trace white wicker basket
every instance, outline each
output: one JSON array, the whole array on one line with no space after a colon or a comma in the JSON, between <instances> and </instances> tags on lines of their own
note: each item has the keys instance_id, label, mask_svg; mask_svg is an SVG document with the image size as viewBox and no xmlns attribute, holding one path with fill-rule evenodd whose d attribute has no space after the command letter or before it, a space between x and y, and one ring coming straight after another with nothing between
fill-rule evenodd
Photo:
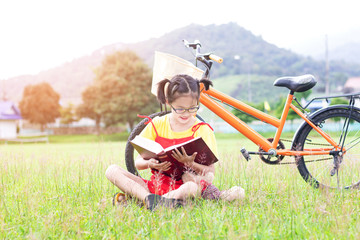
<instances>
[{"instance_id":1,"label":"white wicker basket","mask_svg":"<svg viewBox=\"0 0 360 240\"><path fill-rule=\"evenodd\" d=\"M186 74L191 76L196 79L201 79L204 73L203 69L198 68L190 62L179 57L169 54L161 52L156 51L155 54L154 64L153 71L153 76L151 92L156 96L157 94L157 83L166 78L169 79L178 74Z\"/></svg>"}]
</instances>

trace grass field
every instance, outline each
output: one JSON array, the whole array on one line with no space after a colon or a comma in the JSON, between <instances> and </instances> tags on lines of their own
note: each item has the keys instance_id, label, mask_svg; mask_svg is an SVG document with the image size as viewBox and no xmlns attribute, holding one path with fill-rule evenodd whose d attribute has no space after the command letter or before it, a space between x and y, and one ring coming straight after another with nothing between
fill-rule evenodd
<instances>
[{"instance_id":1,"label":"grass field","mask_svg":"<svg viewBox=\"0 0 360 240\"><path fill-rule=\"evenodd\" d=\"M75 141L71 144L60 141L47 144L0 144L0 239L360 239L360 191L336 191L324 192L312 188L305 183L294 165L268 166L255 157L250 162L246 162L239 153L240 146L253 146L244 139L231 135L218 137L218 143L221 160L217 165L214 184L222 190L237 185L244 187L247 195L244 201L230 203L199 200L195 200L183 208L174 210L166 209L150 212L132 203L126 207L113 207L111 203L112 195L118 190L103 176L108 165L116 163L125 167L124 158L125 141L99 141L93 140L89 142ZM146 172L142 175L146 177L150 174Z\"/></svg>"}]
</instances>

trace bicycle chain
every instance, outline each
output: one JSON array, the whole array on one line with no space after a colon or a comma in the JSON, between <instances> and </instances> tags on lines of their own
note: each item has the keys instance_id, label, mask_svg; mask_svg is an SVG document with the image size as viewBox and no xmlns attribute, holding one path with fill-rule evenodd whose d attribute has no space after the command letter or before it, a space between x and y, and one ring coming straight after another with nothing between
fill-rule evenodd
<instances>
[{"instance_id":1,"label":"bicycle chain","mask_svg":"<svg viewBox=\"0 0 360 240\"><path fill-rule=\"evenodd\" d=\"M305 163L310 162L326 161L334 159L331 156L330 158L318 159L311 160L305 161L304 161ZM282 165L297 164L297 162L286 162L284 163L280 162L278 163L273 165ZM329 146L327 147L332 146L328 144L316 143L309 143L309 145L324 146ZM291 140L285 139L279 139L283 142L292 142Z\"/></svg>"}]
</instances>

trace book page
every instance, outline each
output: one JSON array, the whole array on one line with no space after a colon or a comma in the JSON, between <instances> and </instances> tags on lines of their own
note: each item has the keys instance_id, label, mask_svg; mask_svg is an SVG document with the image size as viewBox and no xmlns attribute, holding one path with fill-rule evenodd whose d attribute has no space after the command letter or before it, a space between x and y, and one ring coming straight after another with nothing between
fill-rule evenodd
<instances>
[{"instance_id":1,"label":"book page","mask_svg":"<svg viewBox=\"0 0 360 240\"><path fill-rule=\"evenodd\" d=\"M164 150L160 144L156 142L138 135L132 141L131 139L131 143L138 152L139 152L141 156L142 154L145 150L148 152L152 152L154 156L162 153L164 152Z\"/></svg>"}]
</instances>

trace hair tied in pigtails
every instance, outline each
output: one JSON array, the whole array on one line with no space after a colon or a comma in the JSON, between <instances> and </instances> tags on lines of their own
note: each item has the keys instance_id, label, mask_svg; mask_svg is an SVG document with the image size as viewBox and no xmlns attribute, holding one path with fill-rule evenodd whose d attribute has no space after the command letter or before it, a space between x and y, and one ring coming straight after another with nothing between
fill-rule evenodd
<instances>
[{"instance_id":1,"label":"hair tied in pigtails","mask_svg":"<svg viewBox=\"0 0 360 240\"><path fill-rule=\"evenodd\" d=\"M210 86L213 86L212 82L208 79L204 78L199 81L201 84L202 82L205 88L205 90L209 90Z\"/></svg>"},{"instance_id":2,"label":"hair tied in pigtails","mask_svg":"<svg viewBox=\"0 0 360 240\"><path fill-rule=\"evenodd\" d=\"M160 103L165 104L166 102L167 95L166 90L167 92L167 86L170 82L170 80L166 78L162 80L158 83L157 97Z\"/></svg>"},{"instance_id":3,"label":"hair tied in pigtails","mask_svg":"<svg viewBox=\"0 0 360 240\"><path fill-rule=\"evenodd\" d=\"M168 88L170 84L170 80L169 79L165 79L168 81L164 84L164 93L165 99L168 99Z\"/></svg>"}]
</instances>

